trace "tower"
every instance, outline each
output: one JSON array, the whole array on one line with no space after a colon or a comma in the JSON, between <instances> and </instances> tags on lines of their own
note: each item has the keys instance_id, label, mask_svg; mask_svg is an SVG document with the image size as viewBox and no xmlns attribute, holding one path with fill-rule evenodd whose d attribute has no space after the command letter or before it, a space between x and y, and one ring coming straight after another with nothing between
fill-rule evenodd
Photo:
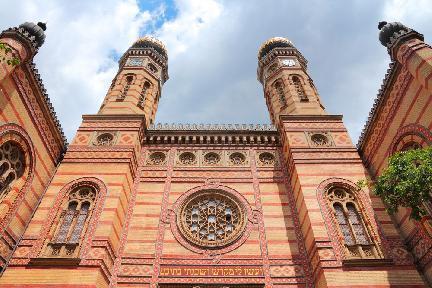
<instances>
[{"instance_id":1,"label":"tower","mask_svg":"<svg viewBox=\"0 0 432 288\"><path fill-rule=\"evenodd\" d=\"M56 275L67 273L67 278L74 279L74 284L104 287L115 281L119 267L120 256L123 251L128 219L134 206L134 195L139 178L139 167L142 157L143 141L147 128L154 120L155 114L163 85L168 78L167 69L167 52L162 42L150 37L144 37L137 40L120 59L118 72L114 78L98 113L91 115L83 115L83 121L63 158L59 164L46 189L40 189L44 196L27 228L29 238L24 238L15 251L27 250L25 245L29 244L31 248L24 261L10 260L7 272L1 281L8 282L9 277L16 278L14 268L21 265L36 267L49 267L59 270L52 274L46 269L31 281L48 284L59 281ZM48 274L52 275L58 280L50 282ZM35 231L40 236L34 237L30 231ZM67 272L59 266L73 269ZM50 217L46 218L47 210Z\"/></svg>"},{"instance_id":2,"label":"tower","mask_svg":"<svg viewBox=\"0 0 432 288\"><path fill-rule=\"evenodd\" d=\"M258 67L257 72L259 81L263 84L264 94L273 124L277 124L280 115L325 115L326 113L322 105L317 91L310 77L307 72L307 61L288 39L280 37L274 37L263 43L259 49L258 56Z\"/></svg>"},{"instance_id":3,"label":"tower","mask_svg":"<svg viewBox=\"0 0 432 288\"><path fill-rule=\"evenodd\" d=\"M161 96L161 90L163 85L168 78L168 68L167 66L168 58L166 49L163 43L156 39L148 36L139 39L124 53L119 62L119 71L113 80L101 107L98 114L106 115L121 114L133 114L145 116L147 126L153 123L159 100Z\"/></svg>"},{"instance_id":4,"label":"tower","mask_svg":"<svg viewBox=\"0 0 432 288\"><path fill-rule=\"evenodd\" d=\"M394 241L390 252L388 238L398 233L393 225L383 230L379 225L374 213L380 213L384 208L379 199L370 195L368 188L362 188L357 185L359 180L365 180L368 175L342 121L342 115L328 115L324 109L312 80L307 73L307 61L288 39L275 37L262 44L258 53L258 80L263 84L265 97L272 121L277 126L281 141L283 160L286 164L290 187L288 191L295 200L295 209L300 218L300 224L311 269L313 281L316 287L335 287L362 282L362 285L388 285L390 276L392 285L404 285L404 275L413 275L410 284L422 287L424 283L413 265L403 266L406 260L393 257L395 251L401 251L403 244L399 241ZM391 222L390 216L386 214L379 218L382 223ZM367 279L372 270L374 274L374 279ZM368 271L364 270L365 265L369 267Z\"/></svg>"}]
</instances>

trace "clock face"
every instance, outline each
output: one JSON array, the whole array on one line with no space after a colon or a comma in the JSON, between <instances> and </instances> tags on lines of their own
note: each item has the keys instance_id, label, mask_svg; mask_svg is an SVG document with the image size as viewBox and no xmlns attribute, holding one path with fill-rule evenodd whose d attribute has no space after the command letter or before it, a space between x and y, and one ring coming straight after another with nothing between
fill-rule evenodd
<instances>
[{"instance_id":1,"label":"clock face","mask_svg":"<svg viewBox=\"0 0 432 288\"><path fill-rule=\"evenodd\" d=\"M141 58L130 58L127 63L127 66L142 66L143 62L143 59Z\"/></svg>"},{"instance_id":2,"label":"clock face","mask_svg":"<svg viewBox=\"0 0 432 288\"><path fill-rule=\"evenodd\" d=\"M282 65L286 66L291 67L296 65L296 61L293 59L286 59L282 60Z\"/></svg>"}]
</instances>

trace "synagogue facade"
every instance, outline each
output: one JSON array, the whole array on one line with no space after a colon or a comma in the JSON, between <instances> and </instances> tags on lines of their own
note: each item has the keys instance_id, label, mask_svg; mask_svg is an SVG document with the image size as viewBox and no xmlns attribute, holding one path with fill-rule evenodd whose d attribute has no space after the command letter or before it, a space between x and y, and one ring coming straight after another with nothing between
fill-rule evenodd
<instances>
[{"instance_id":1,"label":"synagogue facade","mask_svg":"<svg viewBox=\"0 0 432 288\"><path fill-rule=\"evenodd\" d=\"M19 65L0 64L0 287L162 287L207 288L276 287L426 287L432 283L432 214L419 221L410 220L408 210L403 208L390 216L379 198L357 182L378 176L386 166L388 157L396 152L430 146L432 142L432 50L421 34L397 22L391 23L381 22L379 39L390 55L390 66L357 146L353 144L340 115L332 115L327 112L307 69L308 61L287 38L274 37L262 44L258 51L257 79L261 83L272 125L208 125L188 124L164 125L153 123L164 85L168 78L168 53L163 43L149 36L137 39L119 60L119 69L97 113L83 116L82 123L71 142L67 143L32 58L45 41L45 23L27 23L0 33L0 41L12 52L2 54L6 59L19 58Z\"/></svg>"}]
</instances>

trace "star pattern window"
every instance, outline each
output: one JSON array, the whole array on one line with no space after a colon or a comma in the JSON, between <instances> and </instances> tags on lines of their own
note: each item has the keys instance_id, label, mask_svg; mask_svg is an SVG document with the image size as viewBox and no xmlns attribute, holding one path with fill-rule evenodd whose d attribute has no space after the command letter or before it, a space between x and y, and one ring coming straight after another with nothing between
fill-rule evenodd
<instances>
[{"instance_id":1,"label":"star pattern window","mask_svg":"<svg viewBox=\"0 0 432 288\"><path fill-rule=\"evenodd\" d=\"M181 207L177 220L180 230L184 237L190 242L195 245L207 248L221 248L230 244L240 238L244 231L247 223L245 209L238 199L222 191L214 190L198 191L186 199Z\"/></svg>"}]
</instances>

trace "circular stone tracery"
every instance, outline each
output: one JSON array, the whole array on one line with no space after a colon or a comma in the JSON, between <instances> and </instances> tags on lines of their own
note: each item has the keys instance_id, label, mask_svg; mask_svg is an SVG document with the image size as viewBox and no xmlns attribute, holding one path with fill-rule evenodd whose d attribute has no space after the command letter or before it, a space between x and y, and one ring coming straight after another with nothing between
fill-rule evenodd
<instances>
[{"instance_id":1,"label":"circular stone tracery","mask_svg":"<svg viewBox=\"0 0 432 288\"><path fill-rule=\"evenodd\" d=\"M177 217L177 224L184 237L190 242L195 245L207 248L221 248L230 244L237 240L244 232L247 222L247 214L244 207L240 201L231 195L223 191L217 190L205 190L192 193L183 203Z\"/></svg>"}]
</instances>

